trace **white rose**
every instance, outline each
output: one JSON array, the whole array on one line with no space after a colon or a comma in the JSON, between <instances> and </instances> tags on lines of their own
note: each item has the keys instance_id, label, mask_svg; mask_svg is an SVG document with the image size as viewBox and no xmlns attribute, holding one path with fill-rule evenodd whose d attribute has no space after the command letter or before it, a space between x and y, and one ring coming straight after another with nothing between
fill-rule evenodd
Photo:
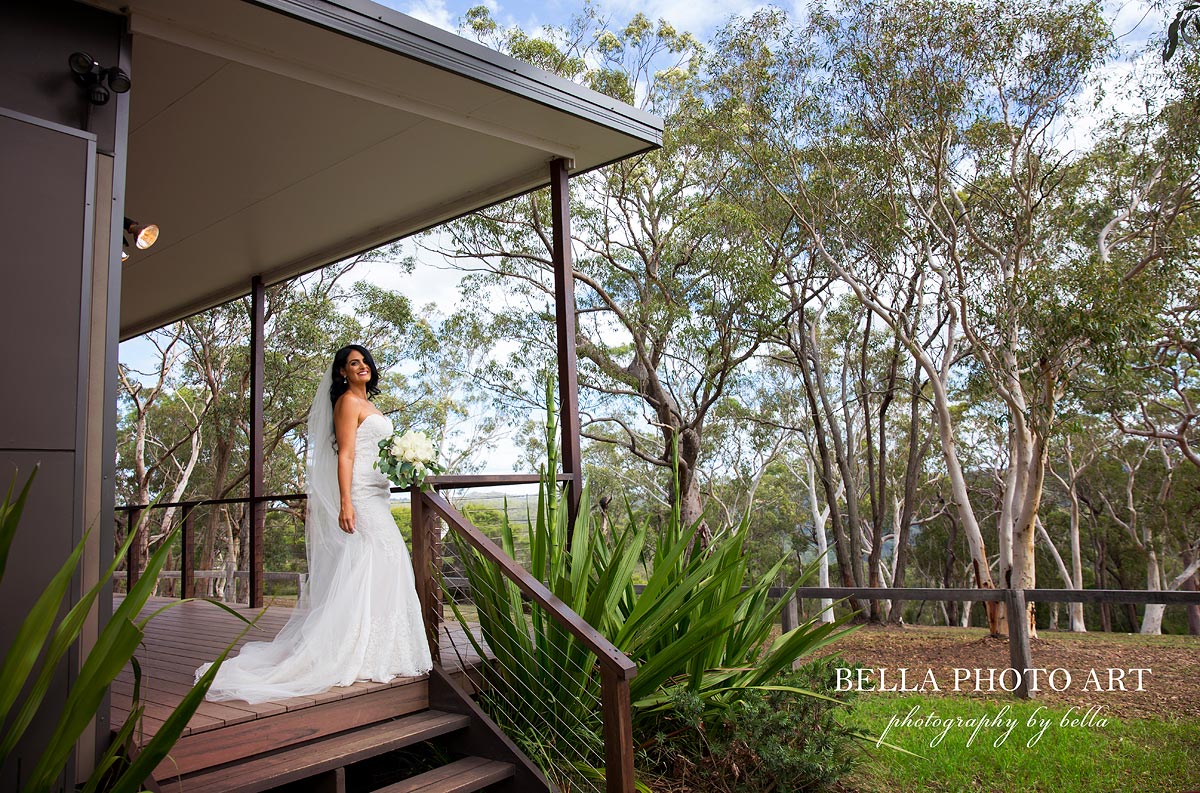
<instances>
[{"instance_id":1,"label":"white rose","mask_svg":"<svg viewBox=\"0 0 1200 793\"><path fill-rule=\"evenodd\" d=\"M434 457L434 449L432 443L424 433L409 431L402 436L393 440L392 447L392 453L396 458L410 463L427 462Z\"/></svg>"},{"instance_id":2,"label":"white rose","mask_svg":"<svg viewBox=\"0 0 1200 793\"><path fill-rule=\"evenodd\" d=\"M415 451L419 460L423 462L428 462L432 460L435 455L434 447L430 439L422 433L418 433L415 442Z\"/></svg>"}]
</instances>

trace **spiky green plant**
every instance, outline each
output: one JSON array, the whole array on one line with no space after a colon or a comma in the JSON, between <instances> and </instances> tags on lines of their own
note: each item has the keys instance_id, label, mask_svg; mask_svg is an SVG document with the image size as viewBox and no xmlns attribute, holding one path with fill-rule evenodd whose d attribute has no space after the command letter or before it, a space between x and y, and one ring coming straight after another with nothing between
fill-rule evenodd
<instances>
[{"instance_id":1,"label":"spiky green plant","mask_svg":"<svg viewBox=\"0 0 1200 793\"><path fill-rule=\"evenodd\" d=\"M827 624L812 620L769 641L786 598L772 599L768 593L779 567L755 579L750 576L743 553L749 518L716 534L708 549L693 542L698 526L684 524L677 506L661 529L650 565L645 557L650 521L638 521L629 510L626 526L610 538L597 531L591 520L589 488L584 487L577 520L567 544L567 517L553 473L558 465L553 414L547 424L547 460L539 491L537 516L528 525L532 573L565 603L639 665L630 685L635 733L659 711L668 707L675 692L685 688L703 701L707 718L716 718L749 687L781 688L768 682L796 660L834 641L848 616ZM575 757L577 766L599 765L603 756L597 661L591 652L538 606L524 601L519 590L497 567L452 533L478 612L481 634L497 663L485 667L488 686L494 692L492 717L512 732L534 758L542 757L551 776L561 780L579 769L555 768L555 757ZM511 556L516 545L506 512L499 541L503 550ZM650 568L648 584L638 593L631 580L635 569ZM510 698L538 704L530 711L510 707ZM821 697L820 693L784 688L800 694ZM465 621L456 604L450 602L458 620Z\"/></svg>"},{"instance_id":2,"label":"spiky green plant","mask_svg":"<svg viewBox=\"0 0 1200 793\"><path fill-rule=\"evenodd\" d=\"M73 550L28 613L0 665L0 723L7 724L0 739L0 766L5 762L42 707L62 658L78 639L91 608L137 534L132 530L111 564L98 581L73 604L64 618L55 623L87 542L87 534ZM144 636L145 626L162 608L142 620L136 619L150 596L173 539L169 536L149 559L143 576L136 582L100 632L71 685L61 714L50 739L21 787L22 793L47 793L60 775L76 742L98 710L109 685L129 662ZM131 762L122 758L145 708L140 702L140 672L135 665L135 692L132 711L83 788L83 792L132 793L140 789L155 767L164 759L205 696L232 642ZM14 499L15 478L0 506L0 581L4 574L9 554L36 472L36 468ZM221 604L214 604L226 609L252 626L253 622ZM21 691L30 683L22 700Z\"/></svg>"}]
</instances>

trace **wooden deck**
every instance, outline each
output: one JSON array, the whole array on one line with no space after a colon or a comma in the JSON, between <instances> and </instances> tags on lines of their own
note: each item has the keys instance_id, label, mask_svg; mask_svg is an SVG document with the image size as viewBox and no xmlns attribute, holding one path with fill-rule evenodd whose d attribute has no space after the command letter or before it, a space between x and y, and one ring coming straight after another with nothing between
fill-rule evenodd
<instances>
[{"instance_id":1,"label":"wooden deck","mask_svg":"<svg viewBox=\"0 0 1200 793\"><path fill-rule=\"evenodd\" d=\"M138 744L148 741L193 685L195 668L212 659L241 631L243 624L233 616L206 602L181 603L157 615L146 627L144 644L134 653L141 669L141 698L146 708ZM426 676L414 678L398 678L388 683L360 682L348 687L337 687L321 694L253 705L245 702L203 702L183 732L185 737L316 707L390 691L389 699L418 697L414 683L424 683ZM467 691L473 690L481 658L475 653L462 625L447 621L441 636L442 665ZM130 713L134 682L132 666L127 666L111 688L111 723L114 729L122 724ZM238 644L272 639L291 615L291 608L271 605L258 621L258 629L252 629ZM142 613L143 617L174 601L164 598L152 598ZM235 609L252 619L259 612L245 607ZM362 705L381 698L375 696L356 701Z\"/></svg>"}]
</instances>

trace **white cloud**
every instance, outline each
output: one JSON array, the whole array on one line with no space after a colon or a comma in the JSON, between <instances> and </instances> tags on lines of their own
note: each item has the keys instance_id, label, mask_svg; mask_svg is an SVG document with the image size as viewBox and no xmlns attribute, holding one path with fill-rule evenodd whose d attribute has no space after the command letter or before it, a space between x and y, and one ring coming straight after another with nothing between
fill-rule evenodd
<instances>
[{"instance_id":1,"label":"white cloud","mask_svg":"<svg viewBox=\"0 0 1200 793\"><path fill-rule=\"evenodd\" d=\"M421 2L411 5L405 12L411 16L448 31L455 32L457 27L457 16L452 17L443 0L421 0Z\"/></svg>"},{"instance_id":2,"label":"white cloud","mask_svg":"<svg viewBox=\"0 0 1200 793\"><path fill-rule=\"evenodd\" d=\"M637 0L611 0L603 4L603 9L612 13L614 24L621 24L636 13L641 12L654 21L664 19L678 30L690 32L703 39L712 29L722 26L732 15L746 16L761 8L767 8L767 3L738 0L731 2L724 0L651 0L644 2Z\"/></svg>"},{"instance_id":3,"label":"white cloud","mask_svg":"<svg viewBox=\"0 0 1200 793\"><path fill-rule=\"evenodd\" d=\"M458 287L463 275L456 271L444 269L444 261L440 254L431 252L419 246L412 239L403 242L402 255L416 258L416 267L411 274L405 272L397 263L384 261L367 262L357 265L353 271L354 281L367 281L384 288L401 292L410 299L416 308L421 309L432 302L443 315L453 313L459 301ZM433 238L425 241L426 245L437 247L442 243L443 237L435 231Z\"/></svg>"}]
</instances>

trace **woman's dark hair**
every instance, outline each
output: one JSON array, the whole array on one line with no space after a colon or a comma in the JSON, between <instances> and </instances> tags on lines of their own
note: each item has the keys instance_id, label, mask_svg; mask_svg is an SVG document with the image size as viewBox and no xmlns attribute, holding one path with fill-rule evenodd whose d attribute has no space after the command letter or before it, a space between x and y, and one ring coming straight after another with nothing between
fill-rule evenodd
<instances>
[{"instance_id":1,"label":"woman's dark hair","mask_svg":"<svg viewBox=\"0 0 1200 793\"><path fill-rule=\"evenodd\" d=\"M331 366L332 382L330 389L331 402L336 406L337 401L348 389L348 382L340 371L345 367L352 352L359 352L372 372L372 376L366 387L369 399L380 393L379 384L379 370L370 352L364 346L352 344L339 349L335 355Z\"/></svg>"}]
</instances>

